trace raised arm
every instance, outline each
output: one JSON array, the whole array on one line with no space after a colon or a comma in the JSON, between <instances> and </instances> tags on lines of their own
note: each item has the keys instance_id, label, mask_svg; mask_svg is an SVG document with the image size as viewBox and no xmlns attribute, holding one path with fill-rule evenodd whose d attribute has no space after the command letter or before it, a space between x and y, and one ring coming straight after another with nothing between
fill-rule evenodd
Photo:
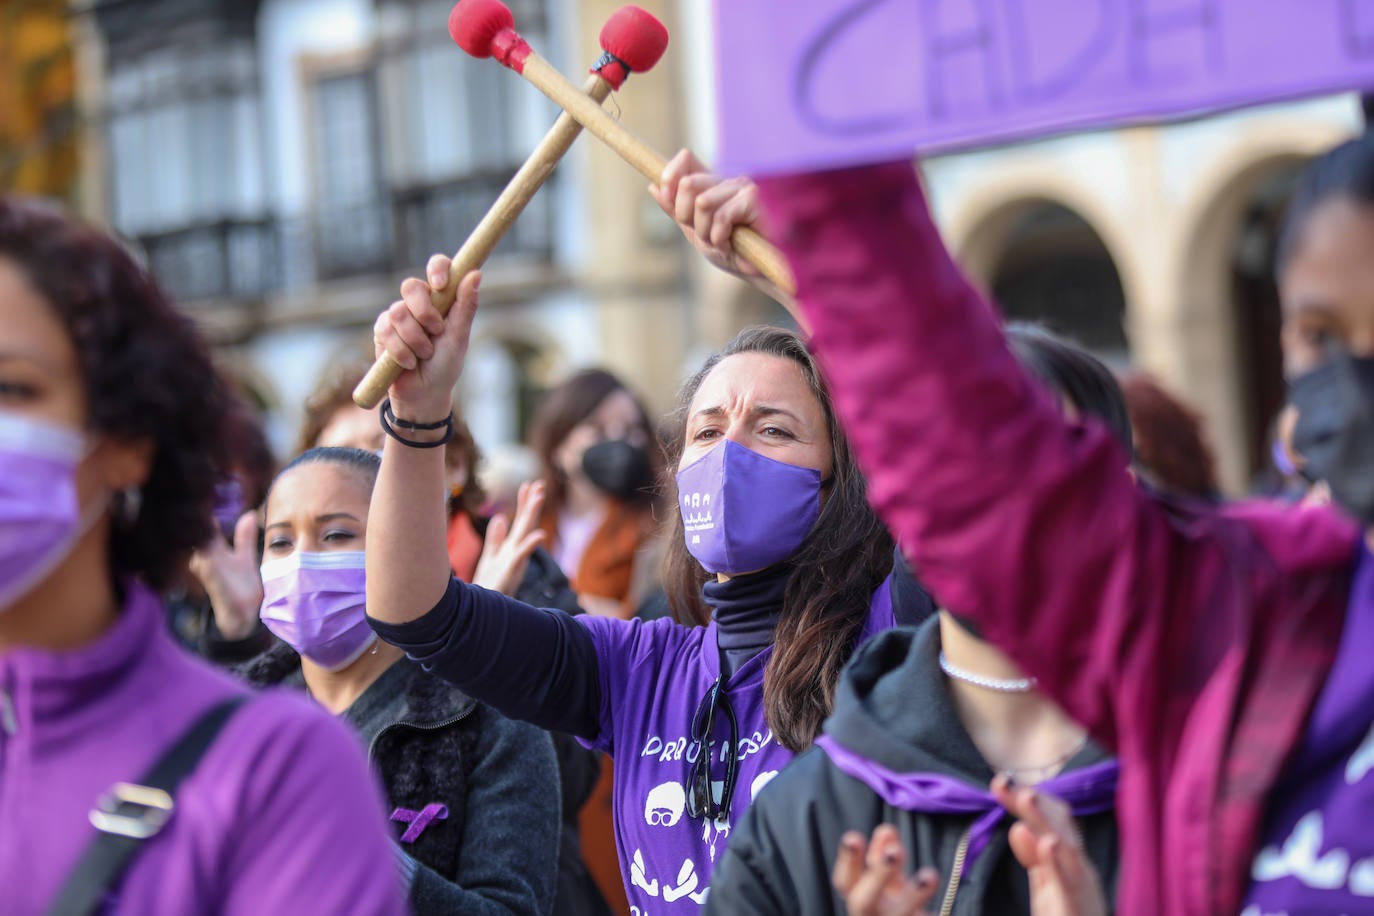
<instances>
[{"instance_id":1,"label":"raised arm","mask_svg":"<svg viewBox=\"0 0 1374 916\"><path fill-rule=\"evenodd\" d=\"M389 435L385 441L382 464L370 507L366 541L367 607L372 618L390 623L404 623L422 617L444 597L450 575L446 536L444 448L423 446L443 441L445 429L420 429L396 425L399 434L416 444L406 445ZM406 370L391 387L383 413L407 424L432 425L450 416L452 392L461 374L478 302L479 272L471 272L461 280L457 301L444 317L429 302L430 286L413 277L402 285L402 297L379 318L374 329L377 356L388 353ZM434 257L426 270L435 289L448 282L446 264Z\"/></svg>"},{"instance_id":2,"label":"raised arm","mask_svg":"<svg viewBox=\"0 0 1374 916\"><path fill-rule=\"evenodd\" d=\"M735 251L731 242L731 233L737 225L759 226L760 214L756 187L752 181L742 177L722 179L712 174L689 150L682 149L669 161L657 185L650 185L649 192L665 213L676 220L685 237L707 260L719 269L746 281L783 306L803 330L808 326L794 296L773 284Z\"/></svg>"},{"instance_id":3,"label":"raised arm","mask_svg":"<svg viewBox=\"0 0 1374 916\"><path fill-rule=\"evenodd\" d=\"M589 632L565 613L536 608L452 578L446 546L445 480L442 448L425 445L442 442L445 430L398 425L397 421L423 427L450 417L452 392L460 376L476 309L480 275L474 271L462 279L456 303L445 318L430 303L430 285L413 277L402 285L402 298L377 320L375 334L378 354L389 352L406 371L390 389L390 406L383 409L401 439L388 435L370 509L366 537L367 612L378 634L465 691L510 716L590 739L597 737L601 694L595 645ZM447 283L449 260L436 255L426 269L432 285Z\"/></svg>"},{"instance_id":4,"label":"raised arm","mask_svg":"<svg viewBox=\"0 0 1374 916\"><path fill-rule=\"evenodd\" d=\"M1116 736L1111 706L1127 702L1123 692L1155 694L1169 647L1186 644L1173 629L1196 617L1188 581L1218 559L1216 550L1181 551L1163 512L1140 493L1127 472L1128 458L1100 425L1072 423L1018 365L1007 346L994 311L954 265L931 218L910 162L761 182L762 199L798 277L800 300L815 329L813 347L827 372L846 430L869 476L870 498L909 555L919 576L943 605L975 621L987 638L1005 648L1078 718L1109 741ZM1122 683L1122 658L1132 654L1137 681Z\"/></svg>"}]
</instances>

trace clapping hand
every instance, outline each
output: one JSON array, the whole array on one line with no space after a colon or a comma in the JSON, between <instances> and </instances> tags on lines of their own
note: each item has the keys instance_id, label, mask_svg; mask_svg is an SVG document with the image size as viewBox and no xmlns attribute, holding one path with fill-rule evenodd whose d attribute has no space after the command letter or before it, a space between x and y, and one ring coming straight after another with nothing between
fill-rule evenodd
<instances>
[{"instance_id":1,"label":"clapping hand","mask_svg":"<svg viewBox=\"0 0 1374 916\"><path fill-rule=\"evenodd\" d=\"M849 916L924 916L939 887L939 878L934 869L926 868L909 877L905 875L906 854L896 829L884 823L875 829L870 843L862 834L852 831L843 835L832 877L833 885L843 895Z\"/></svg>"},{"instance_id":2,"label":"clapping hand","mask_svg":"<svg viewBox=\"0 0 1374 916\"><path fill-rule=\"evenodd\" d=\"M544 484L537 481L520 485L513 520L504 514L496 515L489 525L483 549L473 577L473 584L512 596L516 593L522 584L531 554L545 539L545 532L539 527L545 496Z\"/></svg>"}]
</instances>

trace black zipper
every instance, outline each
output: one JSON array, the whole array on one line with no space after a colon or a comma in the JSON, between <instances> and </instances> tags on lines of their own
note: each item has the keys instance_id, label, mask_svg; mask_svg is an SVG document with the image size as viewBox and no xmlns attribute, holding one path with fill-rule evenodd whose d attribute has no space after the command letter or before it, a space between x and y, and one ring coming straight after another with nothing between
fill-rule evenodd
<instances>
[{"instance_id":1,"label":"black zipper","mask_svg":"<svg viewBox=\"0 0 1374 916\"><path fill-rule=\"evenodd\" d=\"M476 709L475 703L461 713L446 720L436 723L428 724L404 721L392 723L383 728L371 741L368 748L368 760L372 763L375 749L381 738L393 729L407 728L419 731L435 731L460 722L472 715Z\"/></svg>"}]
</instances>

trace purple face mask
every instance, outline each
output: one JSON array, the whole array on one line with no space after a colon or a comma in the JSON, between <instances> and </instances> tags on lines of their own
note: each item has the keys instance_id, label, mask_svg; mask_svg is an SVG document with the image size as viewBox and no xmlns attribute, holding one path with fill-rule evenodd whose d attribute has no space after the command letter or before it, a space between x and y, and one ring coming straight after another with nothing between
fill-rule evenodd
<instances>
[{"instance_id":1,"label":"purple face mask","mask_svg":"<svg viewBox=\"0 0 1374 916\"><path fill-rule=\"evenodd\" d=\"M342 670L356 660L376 639L365 618L365 576L363 552L297 552L288 557L264 563L261 568L265 598L259 615L270 631L320 667L330 671Z\"/></svg>"},{"instance_id":2,"label":"purple face mask","mask_svg":"<svg viewBox=\"0 0 1374 916\"><path fill-rule=\"evenodd\" d=\"M786 464L766 457L728 439L676 475L687 549L708 572L731 575L758 571L780 563L794 554L814 526L820 511L821 474L818 470Z\"/></svg>"},{"instance_id":3,"label":"purple face mask","mask_svg":"<svg viewBox=\"0 0 1374 916\"><path fill-rule=\"evenodd\" d=\"M0 613L56 569L97 515L82 518L74 474L87 450L84 437L77 430L0 412Z\"/></svg>"}]
</instances>

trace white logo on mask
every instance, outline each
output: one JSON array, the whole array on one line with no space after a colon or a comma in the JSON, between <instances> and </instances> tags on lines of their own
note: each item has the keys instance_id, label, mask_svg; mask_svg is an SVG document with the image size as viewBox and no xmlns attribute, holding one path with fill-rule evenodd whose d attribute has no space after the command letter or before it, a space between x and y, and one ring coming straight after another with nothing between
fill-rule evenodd
<instances>
[{"instance_id":1,"label":"white logo on mask","mask_svg":"<svg viewBox=\"0 0 1374 916\"><path fill-rule=\"evenodd\" d=\"M714 521L711 509L711 493L694 492L682 495L682 511L684 530L689 533L704 531L714 528Z\"/></svg>"}]
</instances>

